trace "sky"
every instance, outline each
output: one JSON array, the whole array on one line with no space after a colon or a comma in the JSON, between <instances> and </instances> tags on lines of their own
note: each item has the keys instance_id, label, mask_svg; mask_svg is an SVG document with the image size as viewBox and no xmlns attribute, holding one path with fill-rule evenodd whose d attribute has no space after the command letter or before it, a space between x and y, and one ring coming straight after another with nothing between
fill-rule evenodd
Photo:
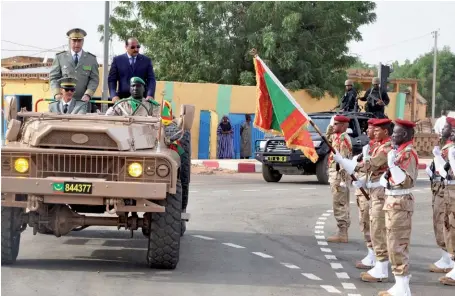
<instances>
[{"instance_id":1,"label":"sky","mask_svg":"<svg viewBox=\"0 0 455 296\"><path fill-rule=\"evenodd\" d=\"M87 33L84 45L84 49L96 55L101 63L103 59L103 44L99 41L101 36L97 31L98 26L104 22L105 1L37 1L16 1L1 1L1 58L19 55L39 56L51 58L67 44L66 33L69 29L77 27L84 29ZM377 5L376 9L377 19L375 23L359 27L364 40L360 42L353 42L349 44L350 53L361 57L362 61L371 64L389 64L395 61L402 63L407 59L412 60L433 49L434 40L431 31L439 30L438 41L438 49L448 46L455 52L455 34L453 30L455 26L455 1L376 1ZM110 57L124 53L124 44L115 39L110 46ZM116 2L111 2L111 11L113 6Z\"/></svg>"}]
</instances>

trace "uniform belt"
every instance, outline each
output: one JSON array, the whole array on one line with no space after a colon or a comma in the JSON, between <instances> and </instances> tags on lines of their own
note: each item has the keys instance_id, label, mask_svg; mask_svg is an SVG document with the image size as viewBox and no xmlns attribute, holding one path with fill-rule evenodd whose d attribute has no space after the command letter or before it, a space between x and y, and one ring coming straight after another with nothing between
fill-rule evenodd
<instances>
[{"instance_id":1,"label":"uniform belt","mask_svg":"<svg viewBox=\"0 0 455 296\"><path fill-rule=\"evenodd\" d=\"M367 182L366 187L369 188L375 188L380 187L382 186L379 181L375 182Z\"/></svg>"},{"instance_id":2,"label":"uniform belt","mask_svg":"<svg viewBox=\"0 0 455 296\"><path fill-rule=\"evenodd\" d=\"M439 177L433 177L432 180L434 182L441 182L441 177L437 176Z\"/></svg>"},{"instance_id":3,"label":"uniform belt","mask_svg":"<svg viewBox=\"0 0 455 296\"><path fill-rule=\"evenodd\" d=\"M385 191L385 195L390 195L392 196L397 195L401 195L410 194L411 192L411 190L409 189L396 189L392 190L386 189Z\"/></svg>"}]
</instances>

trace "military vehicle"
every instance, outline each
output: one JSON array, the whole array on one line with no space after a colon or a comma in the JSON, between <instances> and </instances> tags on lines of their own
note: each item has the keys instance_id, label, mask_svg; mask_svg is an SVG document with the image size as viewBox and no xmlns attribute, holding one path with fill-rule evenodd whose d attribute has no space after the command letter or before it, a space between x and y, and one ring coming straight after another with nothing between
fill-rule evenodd
<instances>
[{"instance_id":1,"label":"military vehicle","mask_svg":"<svg viewBox=\"0 0 455 296\"><path fill-rule=\"evenodd\" d=\"M190 171L189 134L194 118L194 105L182 105L180 117L168 126L163 125L160 117L146 116L108 116L94 113L72 115L18 111L14 96L4 109L8 124L6 143L2 148L1 170L1 239L2 265L15 263L18 256L21 233L28 227L33 228L33 234L52 234L58 237L93 226L115 226L132 232L140 228L148 240L147 263L151 268L175 269L179 261L180 239L185 229L185 222L190 219L186 211ZM185 152L181 155L170 146L175 139L180 139ZM186 186L186 196L181 190Z\"/></svg>"}]
</instances>

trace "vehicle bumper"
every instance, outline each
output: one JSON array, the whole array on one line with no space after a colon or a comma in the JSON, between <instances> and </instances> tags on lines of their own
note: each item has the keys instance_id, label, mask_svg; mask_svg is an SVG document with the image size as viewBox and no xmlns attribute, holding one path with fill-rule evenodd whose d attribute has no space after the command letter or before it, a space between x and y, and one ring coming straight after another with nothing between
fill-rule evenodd
<instances>
[{"instance_id":1,"label":"vehicle bumper","mask_svg":"<svg viewBox=\"0 0 455 296\"><path fill-rule=\"evenodd\" d=\"M297 166L314 165L308 158L303 155L305 154L293 153L288 154L282 153L265 153L255 152L255 159L264 164L272 166ZM277 159L277 157L280 158L282 159Z\"/></svg>"},{"instance_id":2,"label":"vehicle bumper","mask_svg":"<svg viewBox=\"0 0 455 296\"><path fill-rule=\"evenodd\" d=\"M86 198L95 197L108 197L124 199L137 198L145 198L153 200L164 200L166 196L168 184L164 183L145 183L123 182L114 182L88 178L60 178L56 177L44 178L32 178L12 177L2 176L1 180L2 184L1 190L2 194L7 193L45 196L74 197L82 197ZM92 192L87 194L75 193L65 193L54 190L54 183L73 182L91 183L92 187Z\"/></svg>"}]
</instances>

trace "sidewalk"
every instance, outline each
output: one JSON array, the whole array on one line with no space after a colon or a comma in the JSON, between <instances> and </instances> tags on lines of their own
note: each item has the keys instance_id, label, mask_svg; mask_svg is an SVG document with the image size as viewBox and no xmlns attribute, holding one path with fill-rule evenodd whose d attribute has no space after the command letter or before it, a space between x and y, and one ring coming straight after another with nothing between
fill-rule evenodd
<instances>
[{"instance_id":1,"label":"sidewalk","mask_svg":"<svg viewBox=\"0 0 455 296\"><path fill-rule=\"evenodd\" d=\"M199 160L200 159L192 159L192 165L198 165L216 169L216 168L229 170L234 171L240 173L262 173L262 163L254 159L220 159L222 160L214 159L206 159L208 160L203 159ZM431 163L432 159L428 159L419 159L419 170L423 170Z\"/></svg>"}]
</instances>

